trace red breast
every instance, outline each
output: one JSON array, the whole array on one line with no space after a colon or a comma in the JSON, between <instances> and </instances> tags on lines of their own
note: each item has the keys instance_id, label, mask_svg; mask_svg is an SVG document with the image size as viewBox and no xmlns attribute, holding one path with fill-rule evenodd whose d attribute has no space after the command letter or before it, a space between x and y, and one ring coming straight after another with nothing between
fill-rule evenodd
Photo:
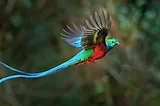
<instances>
[{"instance_id":1,"label":"red breast","mask_svg":"<svg viewBox=\"0 0 160 106\"><path fill-rule=\"evenodd\" d=\"M106 45L104 44L100 44L102 45L97 45L94 49L94 51L92 57L87 60L80 62L76 64L77 66L77 64L82 65L87 62L94 62L94 61L99 59L105 56L106 52Z\"/></svg>"},{"instance_id":2,"label":"red breast","mask_svg":"<svg viewBox=\"0 0 160 106\"><path fill-rule=\"evenodd\" d=\"M106 52L106 45L104 44L100 44L102 45L98 45L94 48L94 52L92 58L91 58L87 61L91 62L95 62L94 61L99 59L105 56Z\"/></svg>"}]
</instances>

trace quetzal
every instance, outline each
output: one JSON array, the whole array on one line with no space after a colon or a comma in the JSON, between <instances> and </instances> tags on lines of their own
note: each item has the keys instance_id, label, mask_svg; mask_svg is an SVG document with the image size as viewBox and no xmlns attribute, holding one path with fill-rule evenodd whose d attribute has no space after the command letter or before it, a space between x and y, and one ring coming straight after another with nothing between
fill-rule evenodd
<instances>
[{"instance_id":1,"label":"quetzal","mask_svg":"<svg viewBox=\"0 0 160 106\"><path fill-rule=\"evenodd\" d=\"M79 27L74 24L73 23L73 28L67 26L69 31L63 30L63 34L62 32L63 38L64 40L71 45L76 47L77 48L82 48L82 50L77 54L69 60L55 67L43 72L32 73L28 73L20 70L18 70L7 65L2 62L0 62L0 64L8 68L13 71L20 73L22 74L8 76L1 79L0 78L0 83L1 83L7 80L17 78L37 78L47 76L52 74L56 72L61 69L74 65L88 63L93 62L105 56L107 52L108 52L119 43L117 38L106 38L106 36L110 33L111 25L111 21L109 13L104 9L102 9L97 13L96 11L95 14L92 16L90 16L90 21L86 20L86 28L84 25Z\"/></svg>"}]
</instances>

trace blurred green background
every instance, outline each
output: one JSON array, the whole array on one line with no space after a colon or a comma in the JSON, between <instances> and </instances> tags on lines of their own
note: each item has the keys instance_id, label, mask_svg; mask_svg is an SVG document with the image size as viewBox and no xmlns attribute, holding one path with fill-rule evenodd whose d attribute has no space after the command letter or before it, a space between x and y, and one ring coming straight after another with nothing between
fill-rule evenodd
<instances>
[{"instance_id":1,"label":"blurred green background","mask_svg":"<svg viewBox=\"0 0 160 106\"><path fill-rule=\"evenodd\" d=\"M37 79L16 79L0 84L0 106L160 106L160 40L160 0L0 0L0 60L8 64L13 67L29 72L37 72L47 70L69 59L81 50L68 45L65 41L61 39L61 35L62 29L66 29L66 25L70 25L74 22L80 25L86 20L91 12L102 8L106 8L112 16L112 28L111 35L118 37L120 41L120 45L117 46L102 59L94 63L77 66L73 66L60 71L50 76ZM0 78L8 75L15 74L4 67L0 65Z\"/></svg>"}]
</instances>

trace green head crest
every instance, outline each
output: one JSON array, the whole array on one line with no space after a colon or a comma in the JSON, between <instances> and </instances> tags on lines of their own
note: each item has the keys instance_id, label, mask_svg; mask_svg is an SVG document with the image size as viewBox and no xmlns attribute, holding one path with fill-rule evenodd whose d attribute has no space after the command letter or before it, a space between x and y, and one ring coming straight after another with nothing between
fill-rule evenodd
<instances>
[{"instance_id":1,"label":"green head crest","mask_svg":"<svg viewBox=\"0 0 160 106\"><path fill-rule=\"evenodd\" d=\"M119 38L107 38L106 40L107 52L114 47L114 46L119 44L118 39Z\"/></svg>"}]
</instances>

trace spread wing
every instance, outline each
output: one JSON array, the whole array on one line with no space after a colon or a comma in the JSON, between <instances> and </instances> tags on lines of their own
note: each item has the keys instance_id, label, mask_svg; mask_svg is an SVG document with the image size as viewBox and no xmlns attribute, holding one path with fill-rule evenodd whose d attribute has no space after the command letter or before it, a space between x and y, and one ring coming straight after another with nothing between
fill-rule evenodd
<instances>
[{"instance_id":1,"label":"spread wing","mask_svg":"<svg viewBox=\"0 0 160 106\"><path fill-rule=\"evenodd\" d=\"M70 31L67 31L63 29L63 32L65 32L60 34L63 35L63 39L68 43L73 46L78 47L76 48L81 48L82 46L82 42L81 44L83 34L84 34L82 27L81 25L80 28L73 23L74 29L73 29L68 26L67 26L69 30Z\"/></svg>"},{"instance_id":2,"label":"spread wing","mask_svg":"<svg viewBox=\"0 0 160 106\"><path fill-rule=\"evenodd\" d=\"M93 18L93 16L90 16L90 21L86 20L86 26L88 27L83 26L77 27L74 23L73 25L74 29L69 27L70 26L67 26L69 30L69 32L65 30L62 30L65 32L61 35L65 36L63 38L70 44L78 48L83 47L81 48L87 49L92 48L99 44L103 44L104 43L105 45L105 39L108 34L110 31L111 25L111 21L109 13L104 9L101 9L98 14L96 11Z\"/></svg>"}]
</instances>

